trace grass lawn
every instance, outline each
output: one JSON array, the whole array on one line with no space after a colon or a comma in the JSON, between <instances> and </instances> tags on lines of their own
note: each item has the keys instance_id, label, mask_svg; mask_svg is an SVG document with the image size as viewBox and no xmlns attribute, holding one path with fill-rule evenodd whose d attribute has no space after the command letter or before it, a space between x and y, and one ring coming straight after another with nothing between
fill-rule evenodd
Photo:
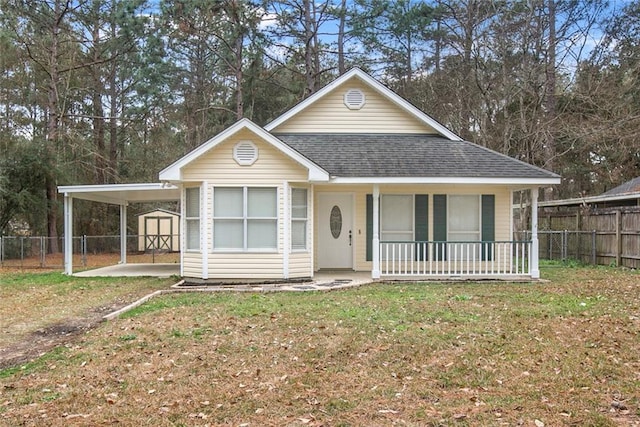
<instances>
[{"instance_id":1,"label":"grass lawn","mask_svg":"<svg viewBox=\"0 0 640 427\"><path fill-rule=\"evenodd\" d=\"M544 268L543 273L550 283L525 284L491 283L380 284L333 292L252 294L234 293L168 295L156 298L114 321L106 323L30 363L0 372L0 425L122 425L155 426L230 425L263 426L458 425L591 426L640 425L640 273L612 268ZM58 290L81 285L72 279ZM94 284L105 291L109 285Z\"/></svg>"}]
</instances>

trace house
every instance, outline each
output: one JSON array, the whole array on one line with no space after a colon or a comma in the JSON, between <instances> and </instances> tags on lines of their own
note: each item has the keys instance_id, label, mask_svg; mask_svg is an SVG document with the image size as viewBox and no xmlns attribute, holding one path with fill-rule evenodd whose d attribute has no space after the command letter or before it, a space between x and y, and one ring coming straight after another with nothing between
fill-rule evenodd
<instances>
[{"instance_id":1,"label":"house","mask_svg":"<svg viewBox=\"0 0 640 427\"><path fill-rule=\"evenodd\" d=\"M623 207L640 207L640 177L637 177L622 184L599 195L557 200L552 200L541 202L539 208L553 208L567 210L588 208L593 209Z\"/></svg>"},{"instance_id":2,"label":"house","mask_svg":"<svg viewBox=\"0 0 640 427\"><path fill-rule=\"evenodd\" d=\"M138 251L142 252L155 251L179 252L180 248L180 213L158 208L138 215Z\"/></svg>"},{"instance_id":3,"label":"house","mask_svg":"<svg viewBox=\"0 0 640 427\"><path fill-rule=\"evenodd\" d=\"M537 187L560 183L560 176L466 141L356 67L266 125L264 128L244 118L159 172L160 184L126 184L122 186L75 186L59 187L65 195L65 236L71 235L73 198L86 198L120 204L122 216L126 218L126 204L140 200L179 198L181 202L181 276L204 280L282 280L313 277L318 270L369 271L372 278L443 278L460 277L487 278L539 277L537 251ZM512 194L523 189L532 190L532 240L520 242L513 241Z\"/></svg>"}]
</instances>

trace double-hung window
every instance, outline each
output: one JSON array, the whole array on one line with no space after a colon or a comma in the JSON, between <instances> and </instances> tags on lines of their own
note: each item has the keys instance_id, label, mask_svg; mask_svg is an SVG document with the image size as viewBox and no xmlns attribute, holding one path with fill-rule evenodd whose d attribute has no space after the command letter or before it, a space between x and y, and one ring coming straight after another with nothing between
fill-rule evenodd
<instances>
[{"instance_id":1,"label":"double-hung window","mask_svg":"<svg viewBox=\"0 0 640 427\"><path fill-rule=\"evenodd\" d=\"M414 195L391 195L385 194L380 196L380 240L388 242L405 242L414 240ZM381 255L381 259L385 260L389 257L395 256L385 250ZM398 250L399 246L391 245L392 250ZM402 245L405 250L406 246Z\"/></svg>"},{"instance_id":2,"label":"double-hung window","mask_svg":"<svg viewBox=\"0 0 640 427\"><path fill-rule=\"evenodd\" d=\"M291 249L299 251L307 249L307 229L308 217L307 194L307 189L293 188L291 192Z\"/></svg>"},{"instance_id":3,"label":"double-hung window","mask_svg":"<svg viewBox=\"0 0 640 427\"><path fill-rule=\"evenodd\" d=\"M213 201L213 250L250 251L272 251L277 250L277 188L271 187L215 187Z\"/></svg>"},{"instance_id":4,"label":"double-hung window","mask_svg":"<svg viewBox=\"0 0 640 427\"><path fill-rule=\"evenodd\" d=\"M450 246L449 258L460 260L476 260L481 259L482 250L481 239L481 204L479 195L449 195L448 224L448 240L451 242L468 242ZM468 243L470 242L479 242L477 243Z\"/></svg>"},{"instance_id":5,"label":"double-hung window","mask_svg":"<svg viewBox=\"0 0 640 427\"><path fill-rule=\"evenodd\" d=\"M191 187L185 189L185 206L186 250L200 250L200 187Z\"/></svg>"},{"instance_id":6,"label":"double-hung window","mask_svg":"<svg viewBox=\"0 0 640 427\"><path fill-rule=\"evenodd\" d=\"M380 241L412 241L414 238L414 195L389 195L385 194L380 196Z\"/></svg>"},{"instance_id":7,"label":"double-hung window","mask_svg":"<svg viewBox=\"0 0 640 427\"><path fill-rule=\"evenodd\" d=\"M448 241L458 241L473 242L481 240L481 220L480 199L480 195L449 195L448 204Z\"/></svg>"}]
</instances>

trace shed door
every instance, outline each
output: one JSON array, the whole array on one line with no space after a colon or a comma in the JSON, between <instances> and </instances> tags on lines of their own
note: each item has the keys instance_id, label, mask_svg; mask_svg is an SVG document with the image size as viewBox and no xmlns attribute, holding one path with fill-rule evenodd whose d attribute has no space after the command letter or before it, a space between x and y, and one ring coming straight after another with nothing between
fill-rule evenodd
<instances>
[{"instance_id":1,"label":"shed door","mask_svg":"<svg viewBox=\"0 0 640 427\"><path fill-rule=\"evenodd\" d=\"M173 248L173 225L171 217L145 217L145 251L152 250L164 250L171 251Z\"/></svg>"},{"instance_id":2,"label":"shed door","mask_svg":"<svg viewBox=\"0 0 640 427\"><path fill-rule=\"evenodd\" d=\"M353 269L353 194L333 194L319 193L318 198L317 220L318 224L318 269Z\"/></svg>"}]
</instances>

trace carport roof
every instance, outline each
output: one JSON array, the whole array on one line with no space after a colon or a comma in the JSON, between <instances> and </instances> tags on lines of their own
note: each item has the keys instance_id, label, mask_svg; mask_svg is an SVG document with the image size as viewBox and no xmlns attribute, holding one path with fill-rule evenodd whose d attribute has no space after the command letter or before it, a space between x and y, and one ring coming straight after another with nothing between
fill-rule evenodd
<instances>
[{"instance_id":1,"label":"carport roof","mask_svg":"<svg viewBox=\"0 0 640 427\"><path fill-rule=\"evenodd\" d=\"M120 184L88 185L58 186L58 192L74 198L118 205L125 205L129 203L142 202L169 201L175 201L180 200L180 193L179 188L173 185L165 183L137 183L133 184Z\"/></svg>"}]
</instances>

